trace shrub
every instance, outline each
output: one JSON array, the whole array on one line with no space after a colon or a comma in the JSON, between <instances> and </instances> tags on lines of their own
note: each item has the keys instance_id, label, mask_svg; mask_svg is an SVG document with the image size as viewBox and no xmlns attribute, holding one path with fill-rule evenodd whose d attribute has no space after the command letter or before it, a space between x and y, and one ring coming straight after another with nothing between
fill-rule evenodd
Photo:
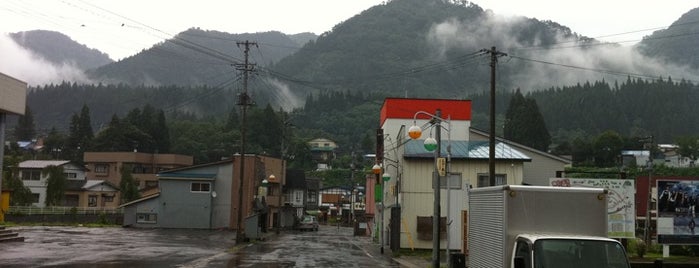
<instances>
[{"instance_id":1,"label":"shrub","mask_svg":"<svg viewBox=\"0 0 699 268\"><path fill-rule=\"evenodd\" d=\"M647 246L644 240L642 239L636 239L635 242L636 250L636 254L641 258L643 258L647 251Z\"/></svg>"}]
</instances>

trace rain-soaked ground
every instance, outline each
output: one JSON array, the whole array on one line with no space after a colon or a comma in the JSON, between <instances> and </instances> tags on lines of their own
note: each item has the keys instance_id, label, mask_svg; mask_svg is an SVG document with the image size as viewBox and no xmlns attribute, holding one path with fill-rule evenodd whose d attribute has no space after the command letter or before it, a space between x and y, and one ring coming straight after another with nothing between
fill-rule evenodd
<instances>
[{"instance_id":1,"label":"rain-soaked ground","mask_svg":"<svg viewBox=\"0 0 699 268\"><path fill-rule=\"evenodd\" d=\"M340 228L329 226L321 226L320 230L316 232L310 231L289 233L263 242L252 244L244 250L237 253L229 261L229 267L266 267L270 268L287 267L399 267L399 264L391 259L389 253L381 254L379 246L371 241L369 237L353 236L351 228Z\"/></svg>"},{"instance_id":2,"label":"rain-soaked ground","mask_svg":"<svg viewBox=\"0 0 699 268\"><path fill-rule=\"evenodd\" d=\"M323 226L316 232L282 231L280 235L268 233L265 240L245 244L238 250L232 250L235 246L235 231L225 230L187 230L119 228L51 227L11 227L25 238L25 242L0 243L0 267L184 267L357 267L400 267L389 256L381 254L378 246L367 237L353 236L350 228Z\"/></svg>"}]
</instances>

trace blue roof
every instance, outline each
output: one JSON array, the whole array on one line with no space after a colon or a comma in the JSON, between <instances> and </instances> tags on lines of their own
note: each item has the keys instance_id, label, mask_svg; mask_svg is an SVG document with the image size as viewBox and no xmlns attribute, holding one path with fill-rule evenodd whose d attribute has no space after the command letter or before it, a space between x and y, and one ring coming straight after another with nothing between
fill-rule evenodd
<instances>
[{"instance_id":1,"label":"blue roof","mask_svg":"<svg viewBox=\"0 0 699 268\"><path fill-rule=\"evenodd\" d=\"M489 159L489 141L448 141L442 140L441 146L440 155L446 157L447 153L447 146L451 144L451 158L472 159ZM496 142L495 147L495 159L506 160L518 160L531 161L530 157L510 146L501 142ZM427 151L424 147L424 140L408 140L405 146L405 150L404 157L421 158L434 158L434 152Z\"/></svg>"}]
</instances>

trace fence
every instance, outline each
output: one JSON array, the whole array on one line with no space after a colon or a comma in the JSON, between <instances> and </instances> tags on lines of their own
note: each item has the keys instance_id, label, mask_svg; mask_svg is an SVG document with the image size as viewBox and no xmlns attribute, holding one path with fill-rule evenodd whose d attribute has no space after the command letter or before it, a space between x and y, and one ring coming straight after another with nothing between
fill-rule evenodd
<instances>
[{"instance_id":1,"label":"fence","mask_svg":"<svg viewBox=\"0 0 699 268\"><path fill-rule=\"evenodd\" d=\"M123 208L108 208L86 207L45 207L23 206L10 206L6 214L33 215L88 215L111 214L123 214Z\"/></svg>"},{"instance_id":2,"label":"fence","mask_svg":"<svg viewBox=\"0 0 699 268\"><path fill-rule=\"evenodd\" d=\"M115 224L119 225L123 224L123 209L119 208L100 208L84 207L80 208L76 207L45 207L41 208L37 207L21 206L11 206L5 216L5 221L20 223L76 223L87 224L91 223L110 224Z\"/></svg>"}]
</instances>

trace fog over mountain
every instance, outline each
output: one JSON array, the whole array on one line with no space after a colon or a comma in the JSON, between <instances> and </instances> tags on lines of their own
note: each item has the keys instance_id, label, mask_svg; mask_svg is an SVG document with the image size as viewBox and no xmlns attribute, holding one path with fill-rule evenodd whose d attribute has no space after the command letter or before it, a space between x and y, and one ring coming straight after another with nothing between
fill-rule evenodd
<instances>
[{"instance_id":1,"label":"fog over mountain","mask_svg":"<svg viewBox=\"0 0 699 268\"><path fill-rule=\"evenodd\" d=\"M26 82L31 86L37 86L54 83L60 83L63 81L70 81L80 83L93 83L88 79L83 70L78 67L74 62L55 63L48 60L46 58L18 45L9 35L0 34L0 53L3 57L0 61L0 71L6 74L14 77Z\"/></svg>"},{"instance_id":2,"label":"fog over mountain","mask_svg":"<svg viewBox=\"0 0 699 268\"><path fill-rule=\"evenodd\" d=\"M558 28L553 40L544 40L539 36L535 37L534 42L518 40L516 35L528 18L520 17L504 17L490 13L477 23L449 19L433 26L428 33L428 39L439 55L444 55L446 51L456 48L463 49L488 48L495 46L498 50L508 54L508 57L500 57L499 64L507 75L500 78L503 83L527 91L599 80L614 81L624 81L628 75L648 79L670 76L678 80L682 78L699 82L699 72L688 65L677 64L658 58L643 55L635 46L623 46L611 43L603 43L587 38L572 37ZM543 23L555 25L552 21Z\"/></svg>"}]
</instances>

